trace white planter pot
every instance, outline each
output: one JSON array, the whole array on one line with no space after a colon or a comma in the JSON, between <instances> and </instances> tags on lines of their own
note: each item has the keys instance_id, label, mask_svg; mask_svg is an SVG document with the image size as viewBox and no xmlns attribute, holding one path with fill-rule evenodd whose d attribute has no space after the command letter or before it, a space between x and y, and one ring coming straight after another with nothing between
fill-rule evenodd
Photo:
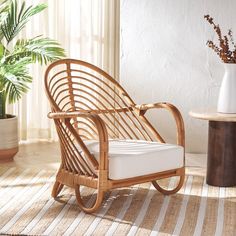
<instances>
[{"instance_id":1,"label":"white planter pot","mask_svg":"<svg viewBox=\"0 0 236 236\"><path fill-rule=\"evenodd\" d=\"M18 122L17 117L11 115L7 115L8 118L6 119L0 119L0 162L13 160L14 155L18 152Z\"/></svg>"},{"instance_id":2,"label":"white planter pot","mask_svg":"<svg viewBox=\"0 0 236 236\"><path fill-rule=\"evenodd\" d=\"M217 112L224 113L236 113L236 64L232 63L226 63L224 64L225 70L225 72L220 89L219 95L217 108Z\"/></svg>"}]
</instances>

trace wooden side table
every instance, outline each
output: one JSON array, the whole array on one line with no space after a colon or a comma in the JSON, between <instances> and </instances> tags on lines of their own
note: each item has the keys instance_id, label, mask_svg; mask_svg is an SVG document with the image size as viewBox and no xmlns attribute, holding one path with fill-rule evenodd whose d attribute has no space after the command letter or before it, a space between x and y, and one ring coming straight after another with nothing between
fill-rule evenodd
<instances>
[{"instance_id":1,"label":"wooden side table","mask_svg":"<svg viewBox=\"0 0 236 236\"><path fill-rule=\"evenodd\" d=\"M207 173L207 177L206 181L209 185L225 187L236 186L236 114L230 114L218 113L212 110L194 110L189 113L192 117L209 121L208 142Z\"/></svg>"}]
</instances>

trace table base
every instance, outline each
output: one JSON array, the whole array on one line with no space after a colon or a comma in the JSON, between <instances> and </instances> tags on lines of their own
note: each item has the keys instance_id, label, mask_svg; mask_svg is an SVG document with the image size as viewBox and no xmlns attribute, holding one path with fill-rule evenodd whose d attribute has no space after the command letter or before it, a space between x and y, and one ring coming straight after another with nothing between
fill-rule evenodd
<instances>
[{"instance_id":1,"label":"table base","mask_svg":"<svg viewBox=\"0 0 236 236\"><path fill-rule=\"evenodd\" d=\"M207 174L207 184L215 186L228 187L232 186L236 186L236 122L213 121L209 121L208 146Z\"/></svg>"}]
</instances>

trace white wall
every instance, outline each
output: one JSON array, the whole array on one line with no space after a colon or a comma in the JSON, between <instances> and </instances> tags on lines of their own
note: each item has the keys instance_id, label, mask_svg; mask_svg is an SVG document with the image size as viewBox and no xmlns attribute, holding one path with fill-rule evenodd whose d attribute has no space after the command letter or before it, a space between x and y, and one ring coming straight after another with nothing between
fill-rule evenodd
<instances>
[{"instance_id":1,"label":"white wall","mask_svg":"<svg viewBox=\"0 0 236 236\"><path fill-rule=\"evenodd\" d=\"M223 66L217 55L206 46L206 41L209 39L217 40L216 36L211 27L202 17L206 14L210 14L220 25L225 34L230 27L234 31L236 39L236 0L189 0L121 0L121 83L137 103L150 103L164 101L170 102L176 105L181 111L184 117L186 132L186 141L187 151L192 152L206 152L207 148L207 122L189 117L188 113L192 108L209 107L215 108L216 106L219 88L224 71ZM174 141L174 136L173 130L175 125L170 125L169 119L166 112L158 112L154 113L150 113L150 119L167 139L167 141Z\"/></svg>"}]
</instances>

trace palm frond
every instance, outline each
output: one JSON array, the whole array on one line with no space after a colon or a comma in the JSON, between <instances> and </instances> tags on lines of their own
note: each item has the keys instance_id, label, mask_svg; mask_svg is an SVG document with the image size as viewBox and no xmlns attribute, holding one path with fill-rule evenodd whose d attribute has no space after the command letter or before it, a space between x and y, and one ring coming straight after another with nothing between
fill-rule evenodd
<instances>
[{"instance_id":1,"label":"palm frond","mask_svg":"<svg viewBox=\"0 0 236 236\"><path fill-rule=\"evenodd\" d=\"M9 103L13 103L20 99L21 98L23 94L27 92L29 88L25 82L22 80L26 78L26 74L22 75L16 74L18 75L10 74L6 74L6 84L5 86L6 92L8 95L8 97L7 98ZM27 77L28 81L29 81L31 77L29 77L31 76Z\"/></svg>"},{"instance_id":2,"label":"palm frond","mask_svg":"<svg viewBox=\"0 0 236 236\"><path fill-rule=\"evenodd\" d=\"M2 19L2 16L5 15L5 14L9 7L9 0L0 0L0 19Z\"/></svg>"},{"instance_id":3,"label":"palm frond","mask_svg":"<svg viewBox=\"0 0 236 236\"><path fill-rule=\"evenodd\" d=\"M26 7L25 0L18 6L18 0L0 0L0 88L6 96L9 103L13 103L20 99L24 93L25 93L29 90L28 83L32 83L32 78L29 74L28 65L32 63L38 62L41 64L46 64L65 57L65 52L56 41L51 39L40 36L30 39L26 39L18 40L13 47L13 45L9 46L9 42L23 29L31 17L48 7L44 4L40 4L33 6ZM4 101L2 99L0 103L1 106ZM4 117L3 113L2 117Z\"/></svg>"},{"instance_id":4,"label":"palm frond","mask_svg":"<svg viewBox=\"0 0 236 236\"><path fill-rule=\"evenodd\" d=\"M2 23L3 22L4 22L6 18L8 9L9 9L9 0L0 0L0 26ZM3 39L4 35L1 29L1 27L0 28L0 42Z\"/></svg>"},{"instance_id":5,"label":"palm frond","mask_svg":"<svg viewBox=\"0 0 236 236\"><path fill-rule=\"evenodd\" d=\"M4 74L3 81L5 90L8 97L7 98L9 103L13 103L21 98L23 94L27 92L29 88L27 84L31 82L32 82L32 78L29 74L28 68L27 67L28 63L28 59L23 59L16 62L18 63L12 64L8 64L0 65L0 74Z\"/></svg>"},{"instance_id":6,"label":"palm frond","mask_svg":"<svg viewBox=\"0 0 236 236\"><path fill-rule=\"evenodd\" d=\"M2 33L6 39L7 43L9 43L25 26L28 21L29 21L30 17L40 12L46 8L48 6L45 4L39 4L35 6L29 6L26 10L25 7L25 2L23 2L19 11L18 8L17 0L11 0L11 2L8 10L4 20L1 25L1 29Z\"/></svg>"},{"instance_id":7,"label":"palm frond","mask_svg":"<svg viewBox=\"0 0 236 236\"><path fill-rule=\"evenodd\" d=\"M39 36L32 39L25 40L25 39L18 40L15 45L14 49L12 53L6 57L6 62L13 62L25 57L31 60L30 64L31 63L39 62L41 64L46 64L49 62L51 62L59 59L65 57L65 53L64 51L56 41L48 38L42 38Z\"/></svg>"}]
</instances>

